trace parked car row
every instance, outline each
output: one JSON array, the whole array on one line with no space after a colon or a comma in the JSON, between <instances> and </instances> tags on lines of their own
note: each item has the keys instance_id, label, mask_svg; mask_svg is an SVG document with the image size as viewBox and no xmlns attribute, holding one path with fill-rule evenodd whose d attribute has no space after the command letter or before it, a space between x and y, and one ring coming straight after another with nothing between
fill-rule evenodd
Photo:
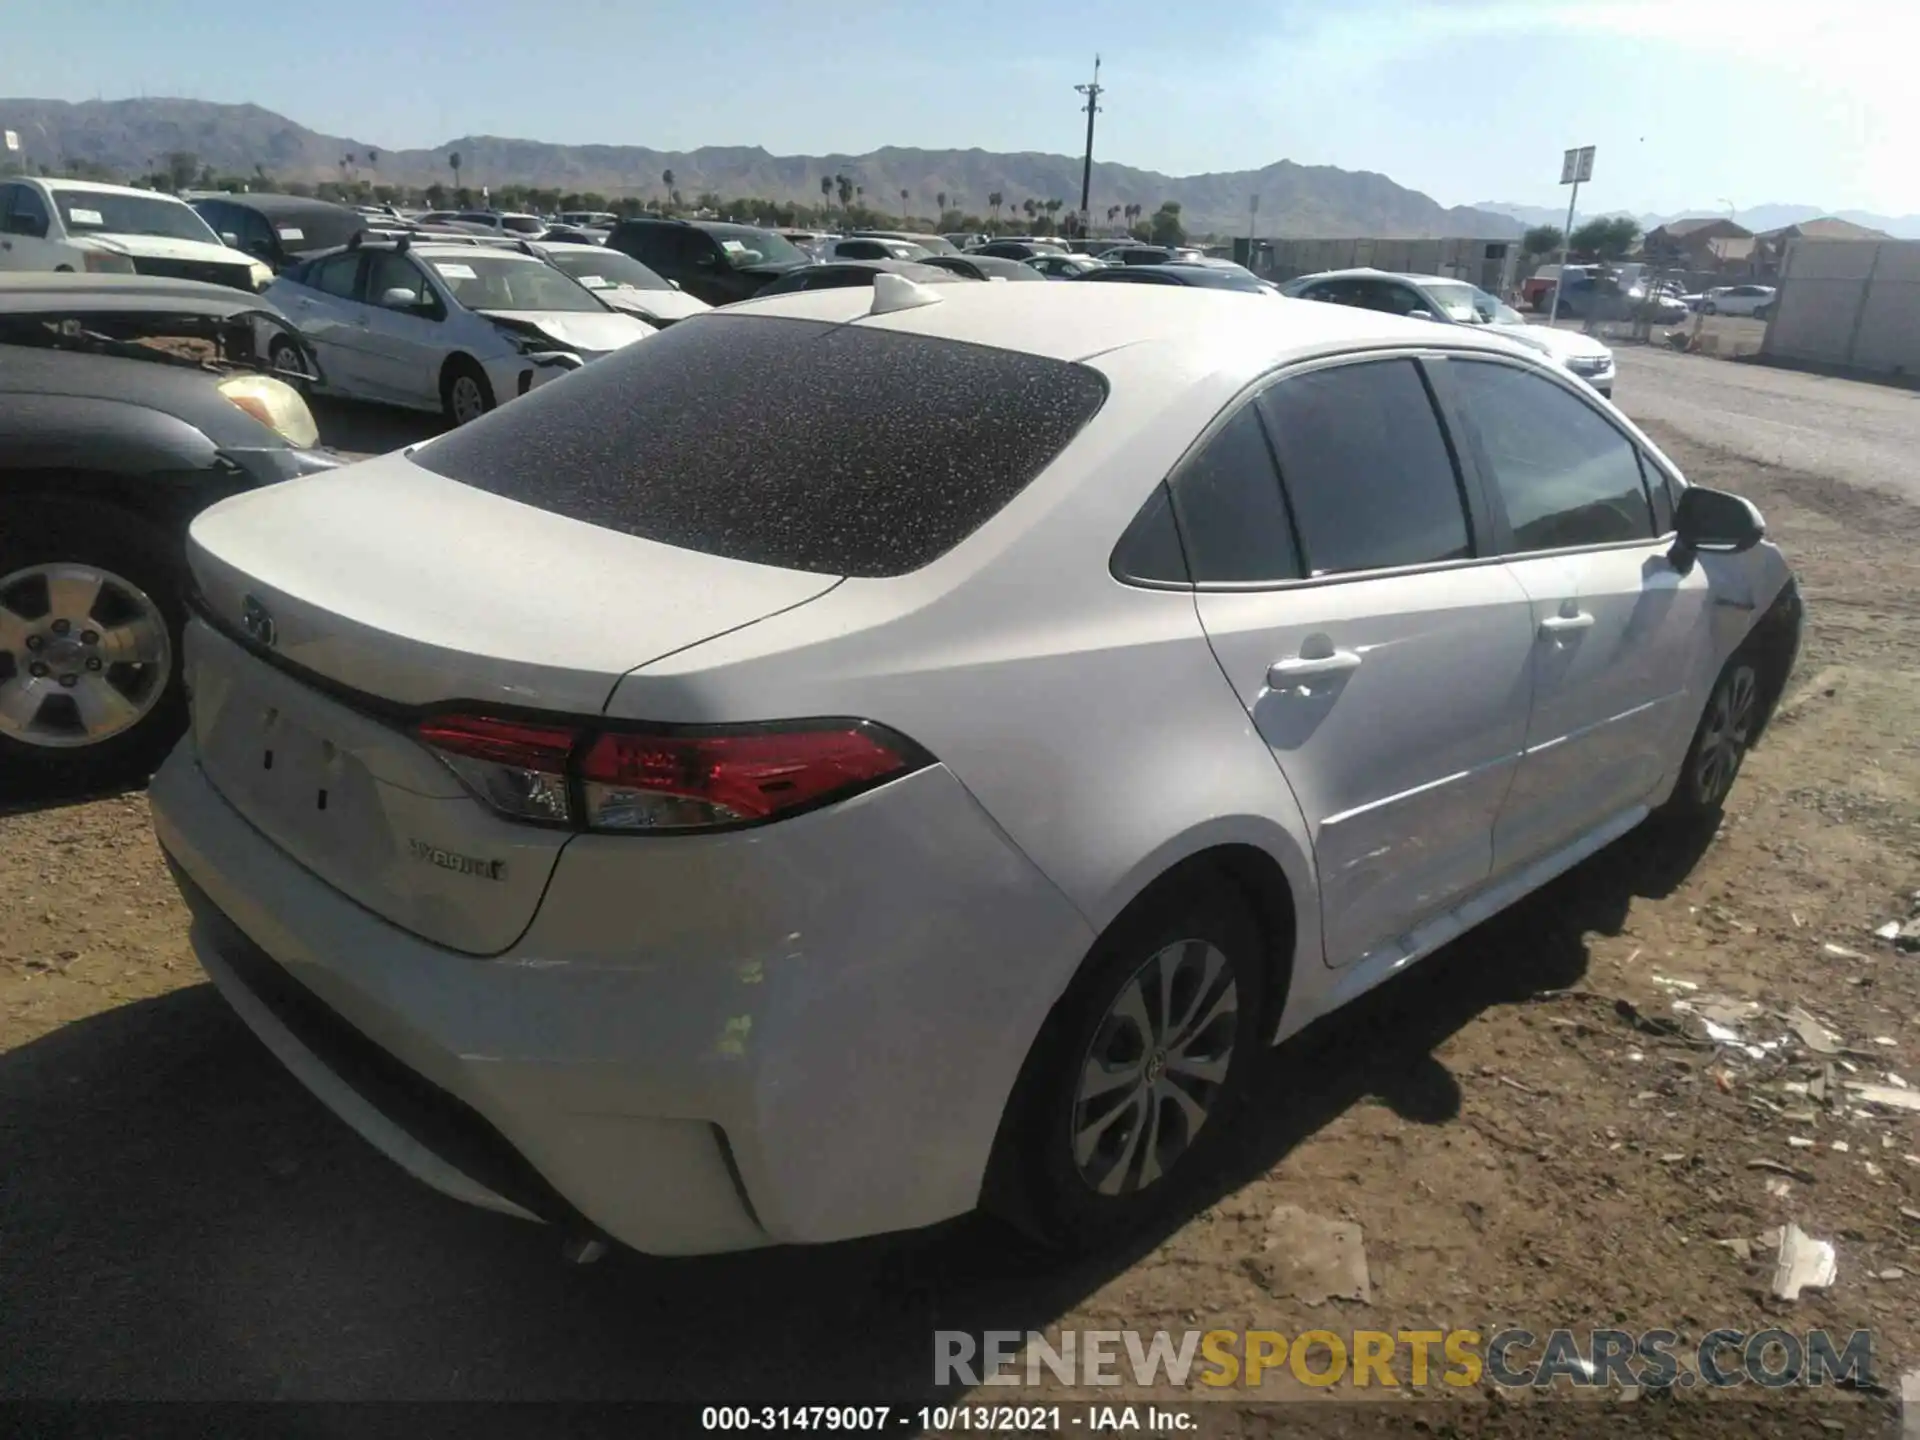
<instances>
[{"instance_id":1,"label":"parked car row","mask_svg":"<svg viewBox=\"0 0 1920 1440\"><path fill-rule=\"evenodd\" d=\"M1556 279L1560 287L1556 315L1578 318L1646 318L1657 324L1680 324L1690 313L1746 315L1764 319L1771 314L1776 288L1754 283L1717 287L1698 293L1684 293L1676 283L1651 278L1649 267L1636 261L1618 266L1582 265L1543 265L1521 283L1521 302L1544 314L1553 304Z\"/></svg>"},{"instance_id":2,"label":"parked car row","mask_svg":"<svg viewBox=\"0 0 1920 1440\"><path fill-rule=\"evenodd\" d=\"M1467 282L1442 276L1397 273L1368 269L1355 269L1302 276L1281 287L1284 296L1341 304L1445 325L1480 327L1542 354L1604 396L1611 396L1617 372L1612 351L1601 341L1579 332L1545 325L1529 325L1525 317L1490 294Z\"/></svg>"}]
</instances>

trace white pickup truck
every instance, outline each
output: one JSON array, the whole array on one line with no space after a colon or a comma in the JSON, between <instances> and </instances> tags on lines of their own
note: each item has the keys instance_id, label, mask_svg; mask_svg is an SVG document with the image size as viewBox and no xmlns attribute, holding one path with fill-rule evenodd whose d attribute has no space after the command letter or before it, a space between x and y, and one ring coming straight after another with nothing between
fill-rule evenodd
<instances>
[{"instance_id":1,"label":"white pickup truck","mask_svg":"<svg viewBox=\"0 0 1920 1440\"><path fill-rule=\"evenodd\" d=\"M208 282L256 292L272 281L273 270L251 256L225 245L193 208L175 197L117 185L38 177L0 181L0 270L132 273Z\"/></svg>"}]
</instances>

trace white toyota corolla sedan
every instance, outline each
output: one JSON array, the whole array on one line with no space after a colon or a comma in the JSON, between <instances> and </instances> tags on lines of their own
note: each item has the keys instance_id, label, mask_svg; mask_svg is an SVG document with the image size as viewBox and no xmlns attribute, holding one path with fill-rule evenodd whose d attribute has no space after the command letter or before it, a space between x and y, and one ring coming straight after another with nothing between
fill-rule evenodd
<instances>
[{"instance_id":1,"label":"white toyota corolla sedan","mask_svg":"<svg viewBox=\"0 0 1920 1440\"><path fill-rule=\"evenodd\" d=\"M493 246L422 242L371 239L314 257L276 280L264 292L294 324L315 351L320 372L311 387L334 395L442 413L451 424L464 424L519 395L656 332L656 327L611 307L586 287L536 254ZM271 357L279 368L302 370L298 356L276 350Z\"/></svg>"},{"instance_id":2,"label":"white toyota corolla sedan","mask_svg":"<svg viewBox=\"0 0 1920 1440\"><path fill-rule=\"evenodd\" d=\"M984 1203L1062 1245L1097 1244L1154 1218L1206 1169L1261 1050L1335 1009L1660 812L1712 812L1765 724L1797 652L1801 608L1789 568L1746 500L1690 486L1642 432L1556 364L1492 336L1346 308L1162 286L920 286L883 275L873 288L793 295L701 315L424 446L222 502L191 527L198 614L186 637L194 726L152 786L156 828L192 910L197 954L242 1019L346 1123L430 1185L472 1202L664 1255L838 1239L935 1223Z\"/></svg>"}]
</instances>

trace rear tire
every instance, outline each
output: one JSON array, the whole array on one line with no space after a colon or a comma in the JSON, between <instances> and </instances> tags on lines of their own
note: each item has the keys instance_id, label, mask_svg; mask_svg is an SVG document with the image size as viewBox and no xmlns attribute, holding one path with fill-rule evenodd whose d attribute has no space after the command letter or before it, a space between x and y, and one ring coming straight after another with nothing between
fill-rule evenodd
<instances>
[{"instance_id":1,"label":"rear tire","mask_svg":"<svg viewBox=\"0 0 1920 1440\"><path fill-rule=\"evenodd\" d=\"M1109 1245L1162 1219L1214 1168L1243 1101L1262 1047L1268 953L1253 912L1236 887L1213 870L1168 880L1127 909L1095 946L1033 1045L1002 1123L982 1200L987 1208L1049 1249L1080 1253Z\"/></svg>"},{"instance_id":2,"label":"rear tire","mask_svg":"<svg viewBox=\"0 0 1920 1440\"><path fill-rule=\"evenodd\" d=\"M111 504L92 504L83 511L30 497L0 505L0 794L81 793L140 782L150 775L186 727L186 703L181 681L184 572L178 535Z\"/></svg>"},{"instance_id":3,"label":"rear tire","mask_svg":"<svg viewBox=\"0 0 1920 1440\"><path fill-rule=\"evenodd\" d=\"M449 425L456 427L468 423L495 408L496 400L486 374L478 364L466 356L458 355L450 359L444 369L441 382L441 395L444 415Z\"/></svg>"}]
</instances>

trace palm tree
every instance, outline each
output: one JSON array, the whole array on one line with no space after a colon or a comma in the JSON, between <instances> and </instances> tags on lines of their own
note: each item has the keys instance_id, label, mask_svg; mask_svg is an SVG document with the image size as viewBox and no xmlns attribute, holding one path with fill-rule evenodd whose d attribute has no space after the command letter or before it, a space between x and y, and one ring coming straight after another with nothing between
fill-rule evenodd
<instances>
[{"instance_id":1,"label":"palm tree","mask_svg":"<svg viewBox=\"0 0 1920 1440\"><path fill-rule=\"evenodd\" d=\"M663 187L671 198L674 194L675 175L671 168L663 170L661 178ZM677 204L677 199L673 202Z\"/></svg>"},{"instance_id":2,"label":"palm tree","mask_svg":"<svg viewBox=\"0 0 1920 1440\"><path fill-rule=\"evenodd\" d=\"M1121 213L1122 207L1118 205L1111 205L1107 209L1106 214L1109 225L1111 227Z\"/></svg>"},{"instance_id":3,"label":"palm tree","mask_svg":"<svg viewBox=\"0 0 1920 1440\"><path fill-rule=\"evenodd\" d=\"M856 200L864 209L864 186L856 184L854 191Z\"/></svg>"},{"instance_id":4,"label":"palm tree","mask_svg":"<svg viewBox=\"0 0 1920 1440\"><path fill-rule=\"evenodd\" d=\"M988 202L992 215L994 223L997 227L999 220L999 213L1003 203L1003 194L998 190L988 193Z\"/></svg>"},{"instance_id":5,"label":"palm tree","mask_svg":"<svg viewBox=\"0 0 1920 1440\"><path fill-rule=\"evenodd\" d=\"M1034 219L1037 208L1035 200L1030 197L1022 202L1021 209L1030 222Z\"/></svg>"},{"instance_id":6,"label":"palm tree","mask_svg":"<svg viewBox=\"0 0 1920 1440\"><path fill-rule=\"evenodd\" d=\"M819 187L823 198L823 206L830 206L834 187L834 180L832 176L822 174Z\"/></svg>"},{"instance_id":7,"label":"palm tree","mask_svg":"<svg viewBox=\"0 0 1920 1440\"><path fill-rule=\"evenodd\" d=\"M941 215L944 215L948 207L948 196L946 192L938 192L936 198L938 209Z\"/></svg>"},{"instance_id":8,"label":"palm tree","mask_svg":"<svg viewBox=\"0 0 1920 1440\"><path fill-rule=\"evenodd\" d=\"M899 191L902 207L901 214L903 225L909 220L908 209L910 193L908 188L904 187Z\"/></svg>"},{"instance_id":9,"label":"palm tree","mask_svg":"<svg viewBox=\"0 0 1920 1440\"><path fill-rule=\"evenodd\" d=\"M1048 198L1043 207L1049 219L1050 223L1054 222L1065 201L1058 198Z\"/></svg>"},{"instance_id":10,"label":"palm tree","mask_svg":"<svg viewBox=\"0 0 1920 1440\"><path fill-rule=\"evenodd\" d=\"M448 159L456 192L459 188L459 176L462 163L462 158L459 152L451 152Z\"/></svg>"}]
</instances>

